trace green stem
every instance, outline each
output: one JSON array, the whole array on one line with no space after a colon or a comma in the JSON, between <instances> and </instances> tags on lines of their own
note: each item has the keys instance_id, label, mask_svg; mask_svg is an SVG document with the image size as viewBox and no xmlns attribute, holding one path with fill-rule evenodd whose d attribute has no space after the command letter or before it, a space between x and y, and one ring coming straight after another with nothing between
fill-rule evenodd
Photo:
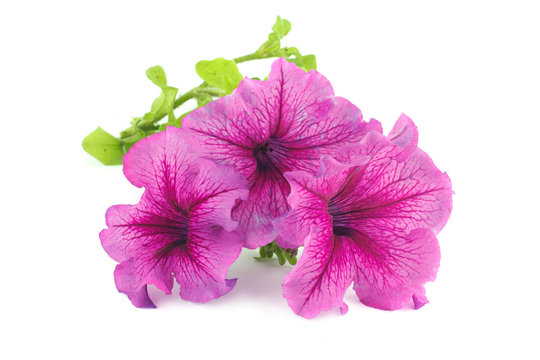
<instances>
[{"instance_id":1,"label":"green stem","mask_svg":"<svg viewBox=\"0 0 540 360\"><path fill-rule=\"evenodd\" d=\"M174 109L180 106L187 101L198 96L199 94L206 93L212 96L217 97L221 97L225 95L225 92L221 89L209 87L207 83L203 82L202 84L194 88L183 94L178 98L174 101ZM134 135L136 131L133 125L120 133L120 139L124 139ZM156 126L155 124L165 117L166 115L160 117L153 120L151 124L140 124L139 128L143 130L148 130Z\"/></svg>"},{"instance_id":2,"label":"green stem","mask_svg":"<svg viewBox=\"0 0 540 360\"><path fill-rule=\"evenodd\" d=\"M209 87L207 83L203 81L203 83L196 87L186 92L176 99L174 103L174 109L180 106L189 100L195 98L200 94L205 93L210 95L214 97L221 97L225 95L225 92L222 90L217 88ZM276 56L264 56L257 53L259 52L255 52L250 54L238 57L232 60L236 63L240 63L248 61L267 58ZM120 133L120 140L133 136L136 132L135 125L133 125ZM153 120L151 124L141 124L143 128L148 129L156 127L156 123L160 121L165 115L160 117Z\"/></svg>"},{"instance_id":3,"label":"green stem","mask_svg":"<svg viewBox=\"0 0 540 360\"><path fill-rule=\"evenodd\" d=\"M206 83L202 83L202 84L194 88L183 94L177 99L175 100L174 105L175 109L190 99L194 98L198 95L202 93L206 93L212 96L216 97L220 97L225 95L224 91L220 89L209 87L204 87L208 85Z\"/></svg>"},{"instance_id":4,"label":"green stem","mask_svg":"<svg viewBox=\"0 0 540 360\"><path fill-rule=\"evenodd\" d=\"M262 59L261 58L256 52L254 53L238 57L233 59L234 62L236 63L240 63L252 60Z\"/></svg>"}]
</instances>

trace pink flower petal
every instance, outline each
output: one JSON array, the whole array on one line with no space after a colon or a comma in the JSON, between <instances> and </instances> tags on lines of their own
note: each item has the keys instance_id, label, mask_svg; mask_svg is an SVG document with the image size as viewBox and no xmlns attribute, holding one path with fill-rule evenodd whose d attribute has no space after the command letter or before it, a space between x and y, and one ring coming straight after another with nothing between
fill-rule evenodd
<instances>
[{"instance_id":1,"label":"pink flower petal","mask_svg":"<svg viewBox=\"0 0 540 360\"><path fill-rule=\"evenodd\" d=\"M117 265L114 274L115 282L117 289L121 292L126 294L135 307L144 308L155 308L155 306L148 295L147 289L147 285L142 285L137 282L135 274L136 270L133 266L133 260L127 260Z\"/></svg>"},{"instance_id":2,"label":"pink flower petal","mask_svg":"<svg viewBox=\"0 0 540 360\"><path fill-rule=\"evenodd\" d=\"M409 117L404 114L401 114L388 136L391 142L397 145L403 149L402 154L402 158L406 158L410 153L416 149L418 142L418 134L417 129L415 125Z\"/></svg>"},{"instance_id":3,"label":"pink flower petal","mask_svg":"<svg viewBox=\"0 0 540 360\"><path fill-rule=\"evenodd\" d=\"M285 278L283 288L283 294L292 310L297 314L307 318L313 318L323 311L329 310L335 306L339 307L343 315L347 312L347 306L343 301L344 293L350 285L352 280L352 265L349 260L348 244L335 239L331 230L331 222L326 227L312 228L306 239L305 249L299 261L293 269Z\"/></svg>"},{"instance_id":4,"label":"pink flower petal","mask_svg":"<svg viewBox=\"0 0 540 360\"><path fill-rule=\"evenodd\" d=\"M196 219L191 223L201 221L203 224L193 224L193 230L190 235L190 240L187 245L185 251L181 253L177 262L174 267L175 276L180 286L180 294L183 299L195 302L205 302L227 294L234 286L237 279L226 279L227 271L230 265L234 262L241 252L242 246L241 238L235 233L229 233L219 228L212 229L204 225L204 210L199 210L192 213Z\"/></svg>"},{"instance_id":5,"label":"pink flower petal","mask_svg":"<svg viewBox=\"0 0 540 360\"><path fill-rule=\"evenodd\" d=\"M327 204L331 197L338 192L349 174L351 167L361 165L369 161L369 157L363 156L356 158L351 158L351 162L347 164L340 163L328 156L322 156L319 173L315 178L309 173L302 171L287 172L284 174L291 186L292 190L291 195L287 198L292 210L283 216L274 220L274 225L281 236L276 239L279 246L285 248L297 248L303 245L306 238L309 233L311 226L327 222L329 217Z\"/></svg>"},{"instance_id":6,"label":"pink flower petal","mask_svg":"<svg viewBox=\"0 0 540 360\"><path fill-rule=\"evenodd\" d=\"M371 237L366 234L360 235L355 239L356 243L351 248L356 270L354 277L354 289L359 299L366 305L385 310L393 310L401 308L413 298L416 308L421 307L420 303L427 303L423 286L426 282L434 280L439 266L440 254L438 243L434 234L426 229L418 229L411 231L408 235L398 236L385 234L385 229L377 229L380 235Z\"/></svg>"},{"instance_id":7,"label":"pink flower petal","mask_svg":"<svg viewBox=\"0 0 540 360\"><path fill-rule=\"evenodd\" d=\"M130 259L131 255L126 253L126 249L123 238L123 232L116 231L112 231L109 229L105 229L101 231L100 236L102 246L109 256L116 261L120 263ZM134 210L136 206L130 205L113 205L107 211L106 216L106 225L110 228L114 228L122 224L126 223L124 216Z\"/></svg>"},{"instance_id":8,"label":"pink flower petal","mask_svg":"<svg viewBox=\"0 0 540 360\"><path fill-rule=\"evenodd\" d=\"M417 228L428 228L436 234L443 228L450 215L452 207L451 197L453 193L449 177L436 168L429 156L416 147L413 151L393 145L384 135L371 131L361 142L355 154L348 153L349 158L360 155L370 155L371 159L357 174L347 187L343 189L337 201L344 202L344 210L362 209L354 215L367 221L392 218L393 223L400 229L404 231L411 231ZM405 152L409 153L408 157L402 158Z\"/></svg>"}]
</instances>

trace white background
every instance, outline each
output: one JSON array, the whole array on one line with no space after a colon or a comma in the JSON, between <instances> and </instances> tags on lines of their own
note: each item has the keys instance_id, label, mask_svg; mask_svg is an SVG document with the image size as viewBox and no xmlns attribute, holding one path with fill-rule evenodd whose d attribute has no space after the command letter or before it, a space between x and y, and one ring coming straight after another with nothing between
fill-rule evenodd
<instances>
[{"instance_id":1,"label":"white background","mask_svg":"<svg viewBox=\"0 0 540 360\"><path fill-rule=\"evenodd\" d=\"M540 12L533 1L365 2L359 1L289 2L276 0L267 2L199 1L152 2L74 1L5 1L0 6L1 197L0 306L0 350L2 359L168 359L175 358L278 359L323 358L394 359L494 358L539 359L539 283L539 189ZM104 227L104 213L109 205L136 202L141 192L128 183L119 167L104 167L81 150L81 139L99 125L115 134L127 126L132 116L144 114L159 91L144 75L145 69L158 63L166 69L170 84L185 91L198 84L193 65L200 59L231 58L252 52L265 40L277 14L292 21L293 29L282 43L317 55L319 71L332 81L336 93L361 107L366 119L376 117L388 132L402 111L417 123L421 146L452 179L455 193L453 214L439 238L443 258L437 280L427 286L430 303L420 310L382 311L363 306L350 290L345 297L350 313L341 317L336 309L309 321L292 314L281 294L281 281L290 268L252 261L253 253L245 250L228 275L239 278L236 288L227 296L203 305L182 301L177 294L166 296L150 290L158 310L136 310L125 296L116 292L113 280L114 263L101 248L97 233ZM239 66L244 75L266 76L270 60Z\"/></svg>"}]
</instances>

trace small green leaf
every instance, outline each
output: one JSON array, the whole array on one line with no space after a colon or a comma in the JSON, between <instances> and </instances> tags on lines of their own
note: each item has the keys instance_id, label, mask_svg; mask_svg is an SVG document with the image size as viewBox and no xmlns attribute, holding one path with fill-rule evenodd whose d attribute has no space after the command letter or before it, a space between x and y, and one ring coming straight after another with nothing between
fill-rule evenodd
<instances>
[{"instance_id":1,"label":"small green leaf","mask_svg":"<svg viewBox=\"0 0 540 360\"><path fill-rule=\"evenodd\" d=\"M222 58L218 58L210 61L206 60L199 61L196 65L196 71L199 76L210 85L224 90L229 95L238 85L243 78L235 62L231 60L227 60Z\"/></svg>"},{"instance_id":2,"label":"small green leaf","mask_svg":"<svg viewBox=\"0 0 540 360\"><path fill-rule=\"evenodd\" d=\"M289 264L293 265L292 263L295 261L292 259L296 257L292 256L291 255L286 249L283 252L283 254L285 258Z\"/></svg>"},{"instance_id":3,"label":"small green leaf","mask_svg":"<svg viewBox=\"0 0 540 360\"><path fill-rule=\"evenodd\" d=\"M281 39L288 34L291 29L291 24L288 20L284 19L283 19L279 16L278 15L275 23L272 28L273 33L274 33L279 37L279 41Z\"/></svg>"},{"instance_id":4,"label":"small green leaf","mask_svg":"<svg viewBox=\"0 0 540 360\"><path fill-rule=\"evenodd\" d=\"M283 254L283 252L281 248L278 248L276 252L277 257L280 265L284 265L286 260Z\"/></svg>"},{"instance_id":5,"label":"small green leaf","mask_svg":"<svg viewBox=\"0 0 540 360\"><path fill-rule=\"evenodd\" d=\"M137 125L143 129L150 127L151 128L154 124L157 121L166 115L169 117L169 121L175 121L174 112L174 103L178 90L177 88L168 86L165 72L161 66L155 66L147 69L146 73L147 77L156 85L162 89L161 94L153 101L150 112L146 113L142 118L142 122Z\"/></svg>"},{"instance_id":6,"label":"small green leaf","mask_svg":"<svg viewBox=\"0 0 540 360\"><path fill-rule=\"evenodd\" d=\"M294 59L293 60L297 66L301 67L303 69L308 73L311 69L315 70L317 69L316 58L314 55L310 54L311 55L300 56Z\"/></svg>"},{"instance_id":7,"label":"small green leaf","mask_svg":"<svg viewBox=\"0 0 540 360\"><path fill-rule=\"evenodd\" d=\"M286 36L291 29L291 23L287 20L283 19L278 15L276 21L272 28L272 32L268 36L268 40L260 46L256 53L260 58L284 56L288 56L282 52L281 47L280 40L285 36Z\"/></svg>"},{"instance_id":8,"label":"small green leaf","mask_svg":"<svg viewBox=\"0 0 540 360\"><path fill-rule=\"evenodd\" d=\"M152 124L159 119L168 114L170 121L175 119L174 114L174 103L178 89L171 87L166 87L162 89L162 92L158 98L156 98L152 104L150 112L146 113L142 118L143 122Z\"/></svg>"},{"instance_id":9,"label":"small green leaf","mask_svg":"<svg viewBox=\"0 0 540 360\"><path fill-rule=\"evenodd\" d=\"M287 61L292 62L293 62L299 67L303 69L308 73L311 69L316 70L317 66L316 62L316 58L313 54L303 56L298 52L297 51L294 58L287 58ZM286 49L282 49L283 52ZM291 48L286 48L289 49L293 49Z\"/></svg>"},{"instance_id":10,"label":"small green leaf","mask_svg":"<svg viewBox=\"0 0 540 360\"><path fill-rule=\"evenodd\" d=\"M282 53L282 56L286 57L286 58L291 56L300 57L301 55L299 51L296 47L286 47L281 49Z\"/></svg>"},{"instance_id":11,"label":"small green leaf","mask_svg":"<svg viewBox=\"0 0 540 360\"><path fill-rule=\"evenodd\" d=\"M157 65L146 70L146 74L147 76L154 84L163 89L163 88L167 87L167 82L166 75L164 70L161 66Z\"/></svg>"},{"instance_id":12,"label":"small green leaf","mask_svg":"<svg viewBox=\"0 0 540 360\"><path fill-rule=\"evenodd\" d=\"M113 136L99 127L95 131L89 134L83 141L82 146L84 150L105 165L118 165L122 164L122 158L124 154L123 145L122 141Z\"/></svg>"},{"instance_id":13,"label":"small green leaf","mask_svg":"<svg viewBox=\"0 0 540 360\"><path fill-rule=\"evenodd\" d=\"M295 256L291 258L290 257L289 264L294 266L295 264L296 266L297 261L297 257Z\"/></svg>"}]
</instances>

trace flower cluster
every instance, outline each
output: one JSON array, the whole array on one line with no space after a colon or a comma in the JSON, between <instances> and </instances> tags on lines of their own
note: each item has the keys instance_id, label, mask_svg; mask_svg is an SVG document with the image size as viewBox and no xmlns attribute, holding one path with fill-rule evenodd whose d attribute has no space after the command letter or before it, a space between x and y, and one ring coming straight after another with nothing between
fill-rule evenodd
<instances>
[{"instance_id":1,"label":"flower cluster","mask_svg":"<svg viewBox=\"0 0 540 360\"><path fill-rule=\"evenodd\" d=\"M281 248L292 249L304 246L302 257L283 282L284 296L295 313L310 318L337 305L345 313L344 293L351 284L359 298L366 305L389 310L400 308L409 303L416 309L427 303L423 284L435 279L441 255L436 237L450 216L452 191L449 177L437 169L429 157L417 147L418 134L415 125L403 114L387 137L383 135L380 123L373 119L365 123L359 109L347 100L335 96L328 80L315 71L306 72L282 58L273 63L271 72L266 82L245 78L233 93L196 110L184 118L181 128L171 127L136 143L124 158L124 172L130 183L146 189L138 205L115 205L106 213L107 227L100 235L103 247L118 264L114 273L116 285L138 307L154 307L146 289L150 283L170 295L174 279L180 284L180 296L186 300L204 302L224 295L234 287L236 279L226 279L227 268L235 261L243 247L254 249L275 241Z\"/></svg>"}]
</instances>

